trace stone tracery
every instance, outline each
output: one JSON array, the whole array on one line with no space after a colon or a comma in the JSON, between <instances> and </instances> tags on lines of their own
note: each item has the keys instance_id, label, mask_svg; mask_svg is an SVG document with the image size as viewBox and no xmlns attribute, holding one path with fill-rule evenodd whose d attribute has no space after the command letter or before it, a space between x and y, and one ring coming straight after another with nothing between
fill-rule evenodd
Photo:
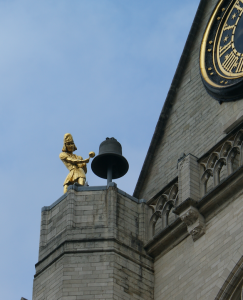
<instances>
[{"instance_id":1,"label":"stone tracery","mask_svg":"<svg viewBox=\"0 0 243 300\"><path fill-rule=\"evenodd\" d=\"M202 161L200 163L203 169L203 173L201 177L201 196L204 196L211 188L215 187L222 181L224 177L227 177L235 171L239 167L243 164L243 129L240 129L237 133L232 136L225 142L221 145L206 158ZM213 180L213 186L210 188L208 183L211 176ZM222 176L222 171L225 167L225 176Z\"/></svg>"},{"instance_id":2,"label":"stone tracery","mask_svg":"<svg viewBox=\"0 0 243 300\"><path fill-rule=\"evenodd\" d=\"M149 206L153 209L153 213L150 219L149 226L149 239L150 239L154 236L157 231L162 229L169 225L176 217L172 212L172 208L176 207L176 206L178 202L178 183L176 182L172 187L168 188L165 192L153 201ZM160 218L161 222L158 222Z\"/></svg>"}]
</instances>

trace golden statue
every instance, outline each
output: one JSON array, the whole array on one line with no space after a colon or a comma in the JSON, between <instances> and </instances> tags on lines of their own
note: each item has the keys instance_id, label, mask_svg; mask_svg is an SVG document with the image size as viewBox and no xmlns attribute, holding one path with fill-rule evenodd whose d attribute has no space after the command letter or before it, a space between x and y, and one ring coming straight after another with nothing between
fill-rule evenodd
<instances>
[{"instance_id":1,"label":"golden statue","mask_svg":"<svg viewBox=\"0 0 243 300\"><path fill-rule=\"evenodd\" d=\"M64 145L62 149L62 153L59 156L62 161L64 164L68 169L70 171L65 180L63 185L64 187L64 193L68 192L67 191L68 186L73 184L76 182L80 184L80 185L84 185L86 180L86 176L87 170L86 163L88 163L90 159L91 158L95 156L95 152L90 152L89 154L89 158L84 160L81 156L78 156L72 153L77 149L77 148L74 143L72 135L68 133L64 135Z\"/></svg>"}]
</instances>

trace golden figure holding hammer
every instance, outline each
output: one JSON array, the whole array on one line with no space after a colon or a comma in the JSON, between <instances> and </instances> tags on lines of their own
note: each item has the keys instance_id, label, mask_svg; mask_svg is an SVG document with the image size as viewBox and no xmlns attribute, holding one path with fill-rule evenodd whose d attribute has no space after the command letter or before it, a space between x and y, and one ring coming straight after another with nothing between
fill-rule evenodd
<instances>
[{"instance_id":1,"label":"golden figure holding hammer","mask_svg":"<svg viewBox=\"0 0 243 300\"><path fill-rule=\"evenodd\" d=\"M76 182L80 184L80 185L84 185L86 180L87 167L86 166L90 159L91 158L95 156L95 152L90 152L89 154L89 158L84 160L81 156L78 156L72 153L77 149L77 148L74 143L72 135L68 133L64 135L64 145L62 149L62 151L59 156L62 161L64 164L68 169L70 171L65 180L63 185L64 187L64 193L68 192L67 191L68 186L73 184Z\"/></svg>"}]
</instances>

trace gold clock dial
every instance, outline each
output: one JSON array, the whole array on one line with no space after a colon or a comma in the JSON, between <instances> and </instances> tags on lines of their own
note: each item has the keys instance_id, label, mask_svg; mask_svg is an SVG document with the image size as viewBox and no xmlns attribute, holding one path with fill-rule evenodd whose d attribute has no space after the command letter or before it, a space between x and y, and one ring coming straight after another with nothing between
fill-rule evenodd
<instances>
[{"instance_id":1,"label":"gold clock dial","mask_svg":"<svg viewBox=\"0 0 243 300\"><path fill-rule=\"evenodd\" d=\"M243 98L243 0L220 0L217 5L209 21L203 37L200 53L200 68L203 81L208 92L215 98L220 101L231 101Z\"/></svg>"}]
</instances>

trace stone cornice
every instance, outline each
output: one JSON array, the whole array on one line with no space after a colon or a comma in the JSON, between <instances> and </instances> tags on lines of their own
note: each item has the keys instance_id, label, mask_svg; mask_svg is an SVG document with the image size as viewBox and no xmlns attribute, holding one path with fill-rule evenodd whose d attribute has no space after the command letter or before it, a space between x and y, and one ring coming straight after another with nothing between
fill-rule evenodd
<instances>
[{"instance_id":1,"label":"stone cornice","mask_svg":"<svg viewBox=\"0 0 243 300\"><path fill-rule=\"evenodd\" d=\"M186 225L182 222L180 218L179 218L155 235L154 236L144 247L145 251L151 256L154 258L156 257L162 253L163 255L169 251L173 248L181 241L186 238L189 234L187 231L187 229Z\"/></svg>"},{"instance_id":2,"label":"stone cornice","mask_svg":"<svg viewBox=\"0 0 243 300\"><path fill-rule=\"evenodd\" d=\"M173 213L177 214L175 215L180 215L180 213L181 213L191 206L193 207L197 207L198 202L190 198L188 198L184 201L173 210Z\"/></svg>"}]
</instances>

